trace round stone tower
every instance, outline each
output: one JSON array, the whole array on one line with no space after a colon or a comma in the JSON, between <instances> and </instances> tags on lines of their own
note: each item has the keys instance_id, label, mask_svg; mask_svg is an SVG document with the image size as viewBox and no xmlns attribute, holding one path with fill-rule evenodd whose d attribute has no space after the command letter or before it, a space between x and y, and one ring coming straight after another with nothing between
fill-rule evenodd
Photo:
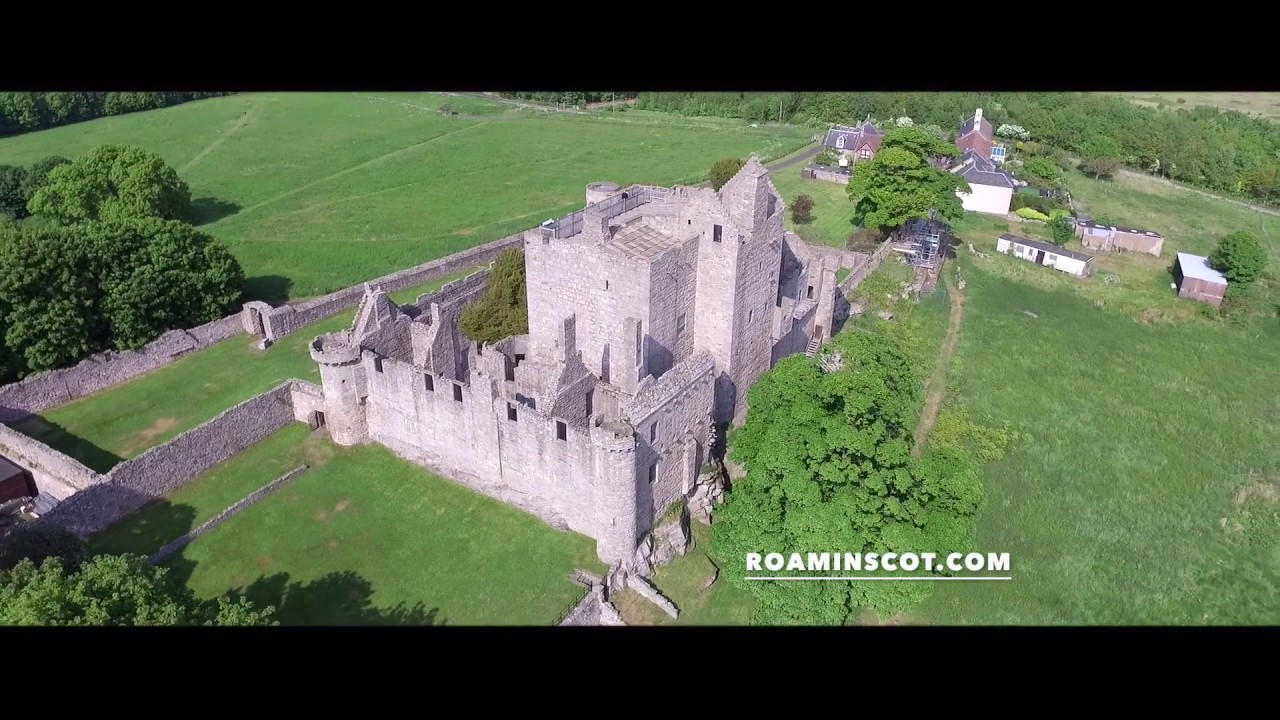
<instances>
[{"instance_id":1,"label":"round stone tower","mask_svg":"<svg viewBox=\"0 0 1280 720\"><path fill-rule=\"evenodd\" d=\"M628 423L618 420L601 420L598 415L590 429L597 486L596 493L600 523L597 535L597 553L600 559L611 565L631 560L638 542L638 477L636 459L637 440L634 428Z\"/></svg>"},{"instance_id":2,"label":"round stone tower","mask_svg":"<svg viewBox=\"0 0 1280 720\"><path fill-rule=\"evenodd\" d=\"M364 401L367 391L367 379L361 361L360 345L350 342L349 330L317 337L310 346L311 357L319 364L322 385L324 393L324 424L333 440L340 445L352 445L368 442L369 436Z\"/></svg>"},{"instance_id":3,"label":"round stone tower","mask_svg":"<svg viewBox=\"0 0 1280 720\"><path fill-rule=\"evenodd\" d=\"M588 205L607 199L618 193L621 189L619 185L612 182L602 181L590 183L586 187L586 201Z\"/></svg>"}]
</instances>

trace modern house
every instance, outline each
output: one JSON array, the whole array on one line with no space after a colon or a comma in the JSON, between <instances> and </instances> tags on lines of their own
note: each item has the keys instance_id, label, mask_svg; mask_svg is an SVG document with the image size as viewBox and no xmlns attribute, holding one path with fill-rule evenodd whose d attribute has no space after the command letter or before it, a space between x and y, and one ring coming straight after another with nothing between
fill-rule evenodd
<instances>
[{"instance_id":1,"label":"modern house","mask_svg":"<svg viewBox=\"0 0 1280 720\"><path fill-rule=\"evenodd\" d=\"M965 210L1003 216L1009 213L1013 194L1017 185L1016 180L1008 173L1000 169L992 162L973 150L967 150L962 154L959 163L950 170L965 179L971 187L972 193L957 193Z\"/></svg>"},{"instance_id":2,"label":"modern house","mask_svg":"<svg viewBox=\"0 0 1280 720\"><path fill-rule=\"evenodd\" d=\"M823 143L825 147L856 161L873 158L885 134L868 120L859 126L855 127L837 125L829 131Z\"/></svg>"},{"instance_id":3,"label":"modern house","mask_svg":"<svg viewBox=\"0 0 1280 720\"><path fill-rule=\"evenodd\" d=\"M1093 256L1081 253L1073 252L1044 241L1029 239L1010 234L1004 234L997 239L997 251L1008 254L1079 277L1087 277L1093 273Z\"/></svg>"},{"instance_id":4,"label":"modern house","mask_svg":"<svg viewBox=\"0 0 1280 720\"><path fill-rule=\"evenodd\" d=\"M1229 281L1221 273L1210 266L1206 257L1179 252L1175 263L1174 272L1179 296L1201 301L1217 307L1222 304Z\"/></svg>"},{"instance_id":5,"label":"modern house","mask_svg":"<svg viewBox=\"0 0 1280 720\"><path fill-rule=\"evenodd\" d=\"M988 161L993 161L994 137L994 129L992 125L982 114L982 109L978 107L974 116L962 123L956 136L956 145L962 152L972 151ZM1004 148L1000 148L1000 160L1002 163L1004 156Z\"/></svg>"},{"instance_id":6,"label":"modern house","mask_svg":"<svg viewBox=\"0 0 1280 720\"><path fill-rule=\"evenodd\" d=\"M1159 257L1162 252L1164 239L1160 234L1153 231L1101 224L1088 220L1076 219L1076 233L1085 247L1106 252L1111 252L1117 249L1150 254Z\"/></svg>"}]
</instances>

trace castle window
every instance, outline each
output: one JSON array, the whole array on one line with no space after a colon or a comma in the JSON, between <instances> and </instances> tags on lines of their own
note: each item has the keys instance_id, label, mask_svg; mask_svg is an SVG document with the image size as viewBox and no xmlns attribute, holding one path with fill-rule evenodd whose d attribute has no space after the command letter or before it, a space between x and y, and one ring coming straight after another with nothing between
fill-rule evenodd
<instances>
[{"instance_id":1,"label":"castle window","mask_svg":"<svg viewBox=\"0 0 1280 720\"><path fill-rule=\"evenodd\" d=\"M656 421L650 426L650 441L651 443L656 441L657 434L658 428L658 422Z\"/></svg>"},{"instance_id":2,"label":"castle window","mask_svg":"<svg viewBox=\"0 0 1280 720\"><path fill-rule=\"evenodd\" d=\"M556 421L555 425L556 439L562 441L567 441L567 426L565 422L561 421Z\"/></svg>"},{"instance_id":3,"label":"castle window","mask_svg":"<svg viewBox=\"0 0 1280 720\"><path fill-rule=\"evenodd\" d=\"M376 372L381 373L383 372L383 358L379 356L374 356L374 368Z\"/></svg>"},{"instance_id":4,"label":"castle window","mask_svg":"<svg viewBox=\"0 0 1280 720\"><path fill-rule=\"evenodd\" d=\"M657 461L649 466L648 473L648 481L650 485L656 484L658 465Z\"/></svg>"},{"instance_id":5,"label":"castle window","mask_svg":"<svg viewBox=\"0 0 1280 720\"><path fill-rule=\"evenodd\" d=\"M604 288L606 291L609 290L609 280L606 279L604 284Z\"/></svg>"},{"instance_id":6,"label":"castle window","mask_svg":"<svg viewBox=\"0 0 1280 720\"><path fill-rule=\"evenodd\" d=\"M434 392L434 383L433 376L429 374L425 374L423 377L423 382L425 390L429 392Z\"/></svg>"},{"instance_id":7,"label":"castle window","mask_svg":"<svg viewBox=\"0 0 1280 720\"><path fill-rule=\"evenodd\" d=\"M749 310L749 315L748 317L749 321L753 320L754 312L754 310Z\"/></svg>"},{"instance_id":8,"label":"castle window","mask_svg":"<svg viewBox=\"0 0 1280 720\"><path fill-rule=\"evenodd\" d=\"M692 220L690 219L688 219L687 222L688 225L690 225L692 224Z\"/></svg>"},{"instance_id":9,"label":"castle window","mask_svg":"<svg viewBox=\"0 0 1280 720\"><path fill-rule=\"evenodd\" d=\"M525 360L525 354L516 353L515 356L515 362L517 366Z\"/></svg>"},{"instance_id":10,"label":"castle window","mask_svg":"<svg viewBox=\"0 0 1280 720\"><path fill-rule=\"evenodd\" d=\"M814 293L814 288L811 284L807 288L807 299L813 299Z\"/></svg>"},{"instance_id":11,"label":"castle window","mask_svg":"<svg viewBox=\"0 0 1280 720\"><path fill-rule=\"evenodd\" d=\"M713 225L713 242L719 243L722 242L722 233L723 229L722 226L717 224L718 225Z\"/></svg>"},{"instance_id":12,"label":"castle window","mask_svg":"<svg viewBox=\"0 0 1280 720\"><path fill-rule=\"evenodd\" d=\"M676 336L679 337L683 332L685 328L686 315L682 313L678 316L676 326Z\"/></svg>"},{"instance_id":13,"label":"castle window","mask_svg":"<svg viewBox=\"0 0 1280 720\"><path fill-rule=\"evenodd\" d=\"M453 398L455 402L461 403L463 399L463 395L462 386L455 383L453 386Z\"/></svg>"},{"instance_id":14,"label":"castle window","mask_svg":"<svg viewBox=\"0 0 1280 720\"><path fill-rule=\"evenodd\" d=\"M515 381L514 365L508 364L504 362L504 372L505 380L510 381Z\"/></svg>"},{"instance_id":15,"label":"castle window","mask_svg":"<svg viewBox=\"0 0 1280 720\"><path fill-rule=\"evenodd\" d=\"M514 404L507 402L507 419L514 422L517 421L517 410Z\"/></svg>"},{"instance_id":16,"label":"castle window","mask_svg":"<svg viewBox=\"0 0 1280 720\"><path fill-rule=\"evenodd\" d=\"M593 400L594 390L590 390L586 395L585 402L586 415L589 419L593 414Z\"/></svg>"}]
</instances>

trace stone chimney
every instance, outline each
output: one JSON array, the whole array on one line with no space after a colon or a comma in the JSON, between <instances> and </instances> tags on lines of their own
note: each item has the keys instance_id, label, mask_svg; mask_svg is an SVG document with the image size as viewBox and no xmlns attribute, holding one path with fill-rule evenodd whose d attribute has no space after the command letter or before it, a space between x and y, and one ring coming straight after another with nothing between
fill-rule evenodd
<instances>
[{"instance_id":1,"label":"stone chimney","mask_svg":"<svg viewBox=\"0 0 1280 720\"><path fill-rule=\"evenodd\" d=\"M975 126L980 125L982 120L982 108L977 108L975 112Z\"/></svg>"}]
</instances>

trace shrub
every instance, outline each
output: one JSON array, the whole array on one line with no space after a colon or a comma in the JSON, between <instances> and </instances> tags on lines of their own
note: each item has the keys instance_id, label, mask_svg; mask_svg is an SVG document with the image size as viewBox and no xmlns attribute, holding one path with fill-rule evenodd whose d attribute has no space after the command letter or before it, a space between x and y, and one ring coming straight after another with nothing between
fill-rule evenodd
<instances>
[{"instance_id":1,"label":"shrub","mask_svg":"<svg viewBox=\"0 0 1280 720\"><path fill-rule=\"evenodd\" d=\"M1016 210L1016 215L1025 219L1045 222L1049 222L1049 216L1034 209L1029 207L1024 207Z\"/></svg>"},{"instance_id":2,"label":"shrub","mask_svg":"<svg viewBox=\"0 0 1280 720\"><path fill-rule=\"evenodd\" d=\"M1037 194L1019 192L1014 194L1011 206L1015 213L1018 209L1025 208L1030 208L1040 213L1047 215L1063 207L1062 203L1052 198L1044 197Z\"/></svg>"},{"instance_id":3,"label":"shrub","mask_svg":"<svg viewBox=\"0 0 1280 720\"><path fill-rule=\"evenodd\" d=\"M793 221L799 224L805 224L812 221L812 216L811 214L814 203L813 199L809 195L803 194L796 197L791 206L791 212Z\"/></svg>"},{"instance_id":4,"label":"shrub","mask_svg":"<svg viewBox=\"0 0 1280 720\"><path fill-rule=\"evenodd\" d=\"M1224 237L1208 258L1210 265L1224 274L1232 284L1247 285L1260 277L1266 265L1266 253L1256 235L1248 231L1239 231Z\"/></svg>"},{"instance_id":5,"label":"shrub","mask_svg":"<svg viewBox=\"0 0 1280 720\"><path fill-rule=\"evenodd\" d=\"M835 165L838 161L838 159L835 152L828 148L826 148L816 155L813 162L816 164L828 166Z\"/></svg>"},{"instance_id":6,"label":"shrub","mask_svg":"<svg viewBox=\"0 0 1280 720\"><path fill-rule=\"evenodd\" d=\"M716 162L711 169L708 178L714 190L718 191L745 165L744 161L738 158L727 158Z\"/></svg>"},{"instance_id":7,"label":"shrub","mask_svg":"<svg viewBox=\"0 0 1280 720\"><path fill-rule=\"evenodd\" d=\"M883 242L884 238L883 233L877 230L868 228L857 228L848 238L846 242L846 248L852 250L870 250L879 246Z\"/></svg>"},{"instance_id":8,"label":"shrub","mask_svg":"<svg viewBox=\"0 0 1280 720\"><path fill-rule=\"evenodd\" d=\"M1053 242L1059 246L1063 246L1073 238L1075 237L1075 226L1069 215L1063 214L1059 214L1051 218L1049 223L1052 236Z\"/></svg>"}]
</instances>

